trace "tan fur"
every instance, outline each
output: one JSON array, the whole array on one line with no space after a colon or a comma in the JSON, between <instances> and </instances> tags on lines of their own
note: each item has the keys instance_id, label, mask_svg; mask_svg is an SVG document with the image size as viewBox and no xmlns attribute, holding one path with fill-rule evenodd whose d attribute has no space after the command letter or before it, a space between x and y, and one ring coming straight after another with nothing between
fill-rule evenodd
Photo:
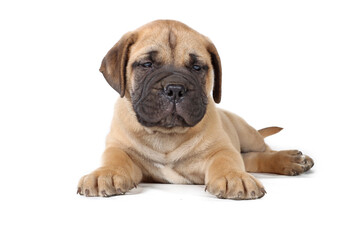
<instances>
[{"instance_id":1,"label":"tan fur","mask_svg":"<svg viewBox=\"0 0 360 240\"><path fill-rule=\"evenodd\" d=\"M219 62L218 52L209 49L214 48L212 43L205 37L181 23L174 21L155 21L144 26L133 32L126 34L136 40L128 50L128 63L126 67L126 90L123 98L119 98L116 104L110 132L106 140L106 148L103 155L102 166L93 172L81 178L78 187L78 192L87 196L108 196L125 193L141 182L151 182L193 184L205 184L207 191L221 198L242 199L253 199L262 197L265 193L264 187L258 180L247 172L269 172L281 174L294 175L308 170L314 164L309 157L304 157L299 151L271 151L262 138L276 132L281 128L256 131L241 118L231 113L217 108L211 94L214 88L215 68L220 68L216 74L221 74L221 65L214 67L214 51ZM209 102L205 116L196 126L189 128L183 128L177 127L169 130L155 127L149 128L143 127L137 120L130 101L134 85L131 64L142 55L153 49L160 50L161 58L164 63L182 66L191 52L196 51L200 58L211 67L206 82L206 90ZM104 63L106 56L103 62L102 71L109 76L113 70L110 60Z\"/></svg>"},{"instance_id":2,"label":"tan fur","mask_svg":"<svg viewBox=\"0 0 360 240\"><path fill-rule=\"evenodd\" d=\"M283 131L283 128L277 127L269 127L267 128L266 128L258 130L258 131L263 138L265 138L272 135L277 133L281 131L282 129Z\"/></svg>"}]
</instances>

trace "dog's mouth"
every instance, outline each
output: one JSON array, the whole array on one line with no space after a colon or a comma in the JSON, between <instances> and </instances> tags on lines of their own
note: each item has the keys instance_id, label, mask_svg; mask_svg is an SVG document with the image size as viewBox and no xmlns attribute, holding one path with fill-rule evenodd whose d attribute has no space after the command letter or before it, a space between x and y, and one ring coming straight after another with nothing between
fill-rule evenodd
<instances>
[{"instance_id":1,"label":"dog's mouth","mask_svg":"<svg viewBox=\"0 0 360 240\"><path fill-rule=\"evenodd\" d=\"M207 99L205 92L199 81L198 81L192 76L183 72L175 71L172 69L170 70L161 71L146 77L143 81L143 87L132 93L132 104L139 123L146 127L159 127L169 129L177 127L192 127L199 123L206 113Z\"/></svg>"},{"instance_id":2,"label":"dog's mouth","mask_svg":"<svg viewBox=\"0 0 360 240\"><path fill-rule=\"evenodd\" d=\"M136 115L139 123L146 127L160 127L164 128L185 127L192 127L196 125L202 119L205 114L205 110L196 114L192 113L192 109L186 106L188 104L184 104L184 105L169 101L168 103L164 103L159 105L157 110L153 107L143 103L136 106Z\"/></svg>"},{"instance_id":3,"label":"dog's mouth","mask_svg":"<svg viewBox=\"0 0 360 240\"><path fill-rule=\"evenodd\" d=\"M186 122L184 118L179 115L178 115L175 110L174 112L165 117L158 122L154 123L148 122L146 123L147 127L158 126L164 127L165 128L182 127L189 127L193 126Z\"/></svg>"}]
</instances>

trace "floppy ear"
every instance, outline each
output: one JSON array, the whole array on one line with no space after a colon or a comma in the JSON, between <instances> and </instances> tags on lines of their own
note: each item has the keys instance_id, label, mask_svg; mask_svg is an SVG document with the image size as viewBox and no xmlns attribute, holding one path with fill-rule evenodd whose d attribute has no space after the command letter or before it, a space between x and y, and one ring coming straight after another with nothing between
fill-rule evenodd
<instances>
[{"instance_id":1,"label":"floppy ear","mask_svg":"<svg viewBox=\"0 0 360 240\"><path fill-rule=\"evenodd\" d=\"M124 97L126 88L126 68L129 57L129 50L131 45L135 43L137 37L135 33L129 32L122 37L108 52L102 61L101 68L100 66L100 71L103 75L111 87L119 93L121 97Z\"/></svg>"},{"instance_id":2,"label":"floppy ear","mask_svg":"<svg viewBox=\"0 0 360 240\"><path fill-rule=\"evenodd\" d=\"M214 81L213 94L213 98L216 103L220 103L221 99L221 95L222 77L222 71L220 58L218 53L214 45L211 42L207 49L210 54L211 58L211 62L214 70Z\"/></svg>"}]
</instances>

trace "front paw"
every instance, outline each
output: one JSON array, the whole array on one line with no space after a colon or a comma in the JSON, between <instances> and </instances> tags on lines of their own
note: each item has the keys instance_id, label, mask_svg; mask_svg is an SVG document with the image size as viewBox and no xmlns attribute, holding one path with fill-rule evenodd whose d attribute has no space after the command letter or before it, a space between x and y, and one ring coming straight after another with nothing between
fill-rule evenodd
<instances>
[{"instance_id":1,"label":"front paw","mask_svg":"<svg viewBox=\"0 0 360 240\"><path fill-rule=\"evenodd\" d=\"M206 190L219 198L238 199L255 199L260 198L264 196L266 192L263 186L256 178L249 174L245 172L236 171L232 171L222 176L218 176L208 180L205 191Z\"/></svg>"},{"instance_id":2,"label":"front paw","mask_svg":"<svg viewBox=\"0 0 360 240\"><path fill-rule=\"evenodd\" d=\"M77 194L84 195L88 197L93 197L98 196L107 197L115 195L122 195L124 194L136 186L137 183L124 171L119 170L106 167L102 167L87 175L83 176L80 180L78 185L78 189Z\"/></svg>"}]
</instances>

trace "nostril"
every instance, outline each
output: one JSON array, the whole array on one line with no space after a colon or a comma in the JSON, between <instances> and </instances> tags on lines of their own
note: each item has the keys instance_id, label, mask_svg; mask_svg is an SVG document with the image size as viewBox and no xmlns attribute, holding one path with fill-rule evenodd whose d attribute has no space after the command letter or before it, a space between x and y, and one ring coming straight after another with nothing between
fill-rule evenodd
<instances>
[{"instance_id":1,"label":"nostril","mask_svg":"<svg viewBox=\"0 0 360 240\"><path fill-rule=\"evenodd\" d=\"M171 90L170 89L167 93L168 96L171 97L173 96L173 91Z\"/></svg>"}]
</instances>

